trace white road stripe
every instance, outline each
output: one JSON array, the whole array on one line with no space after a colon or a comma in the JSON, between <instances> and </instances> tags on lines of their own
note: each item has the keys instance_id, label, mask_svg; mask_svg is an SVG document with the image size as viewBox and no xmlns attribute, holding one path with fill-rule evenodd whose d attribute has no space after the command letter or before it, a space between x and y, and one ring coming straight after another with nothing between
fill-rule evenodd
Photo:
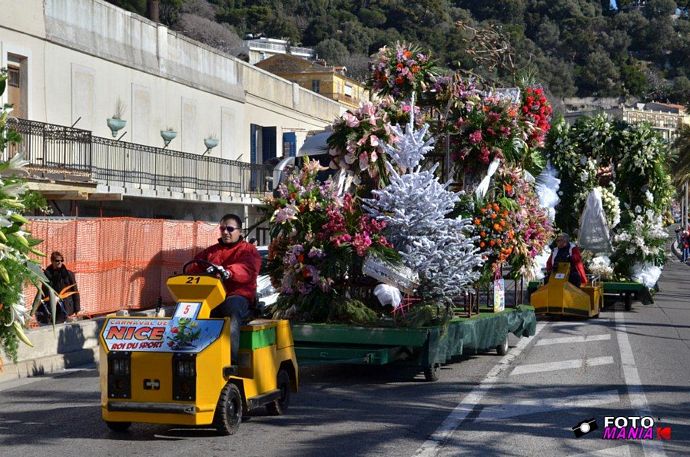
<instances>
[{"instance_id":1,"label":"white road stripe","mask_svg":"<svg viewBox=\"0 0 690 457\"><path fill-rule=\"evenodd\" d=\"M587 408L606 404L619 403L620 399L617 389L608 391L592 393L584 393L580 395L573 395L568 397L542 398L527 399L509 403L492 405L484 408L474 421L486 421L497 420L526 415L539 413L543 413L555 410L579 408Z\"/></svg>"},{"instance_id":2,"label":"white road stripe","mask_svg":"<svg viewBox=\"0 0 690 457\"><path fill-rule=\"evenodd\" d=\"M624 313L617 311L615 315L617 339L621 356L621 364L623 372L623 376L628 389L628 395L631 405L637 412L638 416L652 416L647 401L635 363L633 353L626 330ZM645 456L664 457L666 455L664 451L662 442L658 440L642 440L643 448Z\"/></svg>"},{"instance_id":3,"label":"white road stripe","mask_svg":"<svg viewBox=\"0 0 690 457\"><path fill-rule=\"evenodd\" d=\"M589 342L598 341L605 341L611 339L611 334L603 334L601 335L593 335L575 336L555 338L543 338L536 342L535 346L540 346L556 344L575 343Z\"/></svg>"},{"instance_id":4,"label":"white road stripe","mask_svg":"<svg viewBox=\"0 0 690 457\"><path fill-rule=\"evenodd\" d=\"M503 357L490 371L477 387L470 392L454 409L434 433L422 445L415 453L415 457L427 457L436 456L440 448L443 444L451 435L497 381L500 374L507 369L510 363L521 354L524 349L532 340L532 338L522 338L516 347ZM537 325L534 337L537 336L546 324L542 322Z\"/></svg>"},{"instance_id":5,"label":"white road stripe","mask_svg":"<svg viewBox=\"0 0 690 457\"><path fill-rule=\"evenodd\" d=\"M604 357L599 357L584 359L578 359L562 361L551 362L532 364L521 365L517 367L511 372L511 376L530 373L546 372L580 368L583 366L594 366L605 365L614 363L613 357L609 356L602 356Z\"/></svg>"}]
</instances>

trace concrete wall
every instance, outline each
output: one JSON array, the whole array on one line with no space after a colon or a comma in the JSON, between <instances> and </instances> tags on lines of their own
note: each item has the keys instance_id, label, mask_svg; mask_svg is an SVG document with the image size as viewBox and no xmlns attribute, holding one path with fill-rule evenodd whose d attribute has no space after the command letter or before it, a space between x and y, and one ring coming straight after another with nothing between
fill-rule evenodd
<instances>
[{"instance_id":1,"label":"concrete wall","mask_svg":"<svg viewBox=\"0 0 690 457\"><path fill-rule=\"evenodd\" d=\"M112 136L105 120L113 115L118 98L128 107L123 117L128 125L117 136L127 131L122 140L163 147L160 131L173 126L179 133L168 148L190 152L203 153L203 139L213 134L222 141L212 154L223 158L249 161L250 124L277 127L277 156L282 155L282 132L297 132L298 148L309 130L320 130L345 110L343 106L291 83L187 38L166 28L100 0L0 0L0 66L6 66L8 53L24 56L28 62L28 119L70 126L79 119L76 127L91 130L98 136Z\"/></svg>"},{"instance_id":2,"label":"concrete wall","mask_svg":"<svg viewBox=\"0 0 690 457\"><path fill-rule=\"evenodd\" d=\"M20 342L16 364L2 355L2 370L0 370L0 382L10 381L15 379L38 376L88 364L97 362L99 354L98 335L103 322L102 318L56 325L55 330L51 325L25 331L27 335L34 345L33 349Z\"/></svg>"}]
</instances>

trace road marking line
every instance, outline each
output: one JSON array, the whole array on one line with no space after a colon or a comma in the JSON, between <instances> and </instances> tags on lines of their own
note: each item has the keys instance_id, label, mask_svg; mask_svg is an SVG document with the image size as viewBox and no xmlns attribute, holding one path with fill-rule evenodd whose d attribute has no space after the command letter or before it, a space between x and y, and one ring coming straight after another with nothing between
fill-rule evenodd
<instances>
[{"instance_id":1,"label":"road marking line","mask_svg":"<svg viewBox=\"0 0 690 457\"><path fill-rule=\"evenodd\" d=\"M621 356L621 365L625 382L627 386L628 395L631 405L637 412L638 416L652 416L650 411L638 371L635 364L633 351L631 347L626 329L624 312L616 311L614 317L618 343ZM658 440L642 440L643 449L646 456L662 457L666 456L662 442Z\"/></svg>"},{"instance_id":2,"label":"road marking line","mask_svg":"<svg viewBox=\"0 0 690 457\"><path fill-rule=\"evenodd\" d=\"M495 365L477 387L470 392L454 409L437 429L421 446L414 455L416 457L429 457L436 456L443 444L466 418L483 397L493 386L498 380L498 376L507 369L510 363L522 353L525 348L540 332L546 324L542 322L537 325L535 335L531 338L522 338L518 343L518 345L507 354Z\"/></svg>"},{"instance_id":3,"label":"road marking line","mask_svg":"<svg viewBox=\"0 0 690 457\"><path fill-rule=\"evenodd\" d=\"M580 368L583 366L594 366L605 365L614 363L613 357L609 356L602 356L604 357L599 357L584 359L578 359L562 361L521 365L517 367L511 372L511 376L516 375L532 373L546 372Z\"/></svg>"},{"instance_id":4,"label":"road marking line","mask_svg":"<svg viewBox=\"0 0 690 457\"><path fill-rule=\"evenodd\" d=\"M564 397L529 399L522 400L505 404L501 404L491 405L483 409L475 421L489 421L539 413L545 413L556 410L579 408L587 408L606 404L619 403L620 398L617 390L603 391L605 392L586 393Z\"/></svg>"},{"instance_id":5,"label":"road marking line","mask_svg":"<svg viewBox=\"0 0 690 457\"><path fill-rule=\"evenodd\" d=\"M593 335L577 336L554 338L543 338L538 341L535 345L540 346L556 344L573 343L600 341L611 340L611 334L603 334L601 335Z\"/></svg>"}]
</instances>

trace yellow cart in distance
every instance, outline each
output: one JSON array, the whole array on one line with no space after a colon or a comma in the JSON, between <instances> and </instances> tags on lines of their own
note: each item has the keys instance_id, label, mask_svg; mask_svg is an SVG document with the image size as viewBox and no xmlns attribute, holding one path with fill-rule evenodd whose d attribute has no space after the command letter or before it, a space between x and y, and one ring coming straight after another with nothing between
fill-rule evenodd
<instances>
[{"instance_id":1,"label":"yellow cart in distance","mask_svg":"<svg viewBox=\"0 0 690 457\"><path fill-rule=\"evenodd\" d=\"M590 277L587 286L577 287L569 282L570 264L565 262L560 262L552 272L547 282L531 294L530 303L534 308L536 314L588 317L598 317L603 304L603 286L597 277Z\"/></svg>"}]
</instances>

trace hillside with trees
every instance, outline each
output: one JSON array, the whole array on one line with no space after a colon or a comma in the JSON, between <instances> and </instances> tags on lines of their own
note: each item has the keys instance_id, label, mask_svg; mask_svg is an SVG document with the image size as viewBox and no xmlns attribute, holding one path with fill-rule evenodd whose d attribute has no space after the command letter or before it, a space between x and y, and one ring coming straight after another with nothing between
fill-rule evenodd
<instances>
[{"instance_id":1,"label":"hillside with trees","mask_svg":"<svg viewBox=\"0 0 690 457\"><path fill-rule=\"evenodd\" d=\"M400 41L412 42L430 50L441 66L474 72L498 84L512 84L516 78L528 78L539 81L555 96L630 96L645 100L656 100L686 104L690 103L690 0L567 0L416 0L159 0L160 21L193 38L229 52L241 47L241 38L248 34L287 39L293 44L312 47L330 64L347 66L351 76L361 79L366 77L368 57L384 45ZM144 15L151 0L109 0L115 4Z\"/></svg>"}]
</instances>

